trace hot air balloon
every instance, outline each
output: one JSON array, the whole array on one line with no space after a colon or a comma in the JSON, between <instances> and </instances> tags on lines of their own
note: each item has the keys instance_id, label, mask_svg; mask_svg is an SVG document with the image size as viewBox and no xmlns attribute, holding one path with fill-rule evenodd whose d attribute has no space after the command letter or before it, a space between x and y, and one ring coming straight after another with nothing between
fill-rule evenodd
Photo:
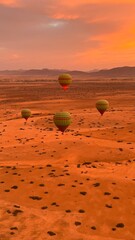
<instances>
[{"instance_id":1,"label":"hot air balloon","mask_svg":"<svg viewBox=\"0 0 135 240\"><path fill-rule=\"evenodd\" d=\"M59 76L58 80L60 84L64 90L67 90L69 86L72 82L72 78L70 74L63 74L59 75Z\"/></svg>"},{"instance_id":2,"label":"hot air balloon","mask_svg":"<svg viewBox=\"0 0 135 240\"><path fill-rule=\"evenodd\" d=\"M71 123L71 117L70 113L66 112L59 112L55 114L53 119L55 124L62 133L64 133L64 132L66 129Z\"/></svg>"},{"instance_id":3,"label":"hot air balloon","mask_svg":"<svg viewBox=\"0 0 135 240\"><path fill-rule=\"evenodd\" d=\"M98 100L96 103L96 107L99 112L100 112L101 116L103 115L105 111L109 108L109 102L106 100Z\"/></svg>"},{"instance_id":4,"label":"hot air balloon","mask_svg":"<svg viewBox=\"0 0 135 240\"><path fill-rule=\"evenodd\" d=\"M21 114L23 119L24 118L26 121L26 123L28 119L31 115L31 111L28 109L22 109Z\"/></svg>"}]
</instances>

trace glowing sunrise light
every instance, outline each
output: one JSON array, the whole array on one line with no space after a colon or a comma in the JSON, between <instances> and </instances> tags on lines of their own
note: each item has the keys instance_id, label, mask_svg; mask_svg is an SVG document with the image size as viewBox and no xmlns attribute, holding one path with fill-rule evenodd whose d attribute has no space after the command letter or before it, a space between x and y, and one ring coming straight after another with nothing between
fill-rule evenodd
<instances>
[{"instance_id":1,"label":"glowing sunrise light","mask_svg":"<svg viewBox=\"0 0 135 240\"><path fill-rule=\"evenodd\" d=\"M65 22L63 21L55 21L48 24L48 26L52 28L56 28L61 27L65 25Z\"/></svg>"}]
</instances>

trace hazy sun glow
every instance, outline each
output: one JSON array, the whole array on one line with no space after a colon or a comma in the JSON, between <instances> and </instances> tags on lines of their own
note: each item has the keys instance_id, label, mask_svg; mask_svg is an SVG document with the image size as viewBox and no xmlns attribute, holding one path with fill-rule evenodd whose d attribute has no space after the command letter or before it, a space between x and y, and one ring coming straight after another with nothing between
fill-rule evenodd
<instances>
[{"instance_id":1,"label":"hazy sun glow","mask_svg":"<svg viewBox=\"0 0 135 240\"><path fill-rule=\"evenodd\" d=\"M36 0L0 0L0 27L1 31L0 36L0 69L31 68L42 68L46 67L51 68L77 69L90 70L94 68L108 68L116 66L131 65L135 65L135 0L119 0L115 1L101 0L75 0L71 1L67 0L41 0L40 2Z\"/></svg>"}]
</instances>

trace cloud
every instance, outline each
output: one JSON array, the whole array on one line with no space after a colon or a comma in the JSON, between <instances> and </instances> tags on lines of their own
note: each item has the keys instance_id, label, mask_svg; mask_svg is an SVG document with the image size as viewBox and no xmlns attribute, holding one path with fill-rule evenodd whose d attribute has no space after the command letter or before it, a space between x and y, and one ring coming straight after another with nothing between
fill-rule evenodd
<instances>
[{"instance_id":1,"label":"cloud","mask_svg":"<svg viewBox=\"0 0 135 240\"><path fill-rule=\"evenodd\" d=\"M20 1L18 0L0 0L0 4L3 5L10 7L15 7L20 6Z\"/></svg>"},{"instance_id":2,"label":"cloud","mask_svg":"<svg viewBox=\"0 0 135 240\"><path fill-rule=\"evenodd\" d=\"M115 4L119 4L123 3L121 4L128 3L134 3L134 0L109 0L111 1L105 0L76 0L72 1L64 0L60 0L60 2L65 4L71 7L82 5L89 4L96 4L94 3L105 4L103 3L108 4L113 4L111 3Z\"/></svg>"},{"instance_id":3,"label":"cloud","mask_svg":"<svg viewBox=\"0 0 135 240\"><path fill-rule=\"evenodd\" d=\"M60 0L30 0L2 1L0 0L0 40L1 62L1 68L6 62L9 67L11 63L10 63L9 59L13 59L12 63L16 64L20 69L22 64L22 66L40 67L49 66L69 68L84 68L88 69L89 65L94 68L104 64L113 64L114 60L114 52L121 63L122 59L135 50L135 13L135 3L132 1L108 1L93 1L87 0L81 1L77 0L72 1ZM4 64L2 58L6 59ZM133 60L133 53L132 55L132 62Z\"/></svg>"}]
</instances>

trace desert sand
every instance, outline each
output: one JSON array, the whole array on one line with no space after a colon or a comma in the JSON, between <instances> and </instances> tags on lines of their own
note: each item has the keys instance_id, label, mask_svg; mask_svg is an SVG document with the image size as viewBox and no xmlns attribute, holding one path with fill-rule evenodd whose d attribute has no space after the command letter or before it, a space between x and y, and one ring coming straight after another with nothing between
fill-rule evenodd
<instances>
[{"instance_id":1,"label":"desert sand","mask_svg":"<svg viewBox=\"0 0 135 240\"><path fill-rule=\"evenodd\" d=\"M78 81L74 80L68 91L63 91L57 82L53 80L48 81L43 79L18 79L14 78L3 81L1 77L0 86L0 99L1 103L0 114L0 229L0 240L51 240L135 240L135 119L135 79L94 79ZM58 131L53 122L53 114L58 111L67 111L71 113L72 119L72 123L63 135ZM107 99L110 104L109 110L101 117L95 106L96 101L100 99ZM22 108L30 108L32 112L32 116L25 125L20 113Z\"/></svg>"}]
</instances>

